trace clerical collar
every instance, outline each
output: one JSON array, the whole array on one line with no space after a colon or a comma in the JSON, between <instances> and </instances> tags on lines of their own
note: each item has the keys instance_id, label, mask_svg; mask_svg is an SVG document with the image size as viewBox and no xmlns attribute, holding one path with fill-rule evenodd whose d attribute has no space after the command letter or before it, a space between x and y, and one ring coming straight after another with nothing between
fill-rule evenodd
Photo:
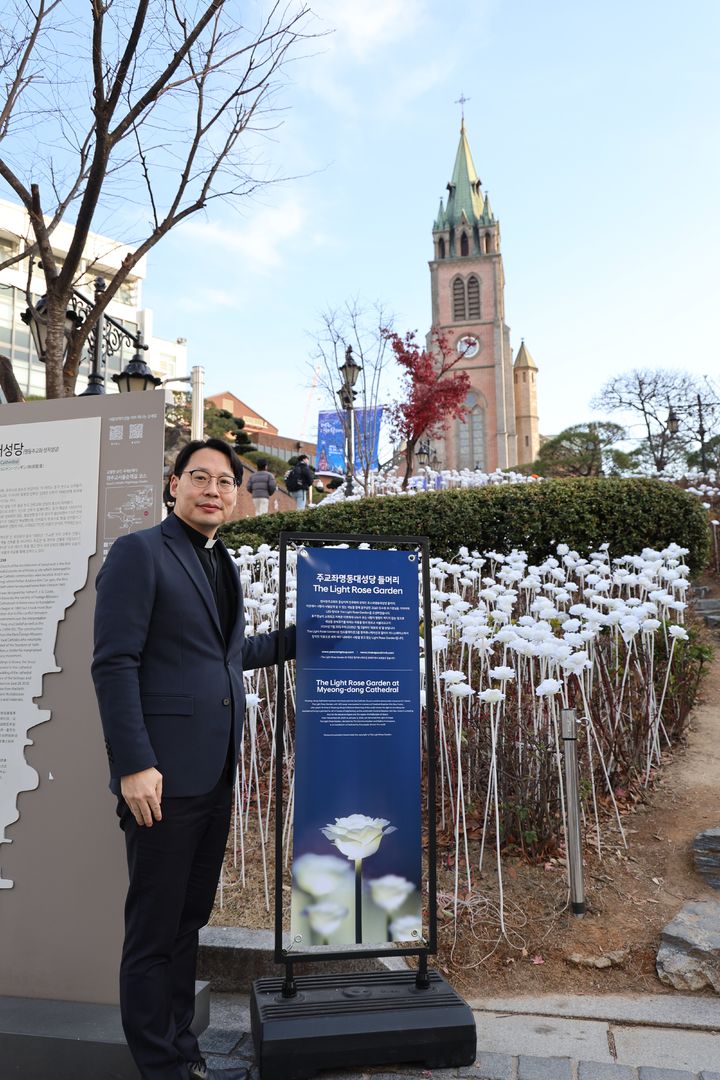
<instances>
[{"instance_id":1,"label":"clerical collar","mask_svg":"<svg viewBox=\"0 0 720 1080\"><path fill-rule=\"evenodd\" d=\"M191 526L181 518L177 516L177 520L192 543L196 548L207 549L212 549L217 542L217 537L211 539Z\"/></svg>"}]
</instances>

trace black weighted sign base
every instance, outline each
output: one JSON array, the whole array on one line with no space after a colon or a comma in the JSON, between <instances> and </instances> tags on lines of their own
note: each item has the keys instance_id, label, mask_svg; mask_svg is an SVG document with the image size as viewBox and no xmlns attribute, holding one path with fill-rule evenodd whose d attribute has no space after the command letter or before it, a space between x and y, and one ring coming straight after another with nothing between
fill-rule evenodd
<instances>
[{"instance_id":1,"label":"black weighted sign base","mask_svg":"<svg viewBox=\"0 0 720 1080\"><path fill-rule=\"evenodd\" d=\"M251 997L251 1024L257 1059L262 1080L305 1080L320 1070L383 1064L418 1063L427 1068L447 1068L471 1065L476 1058L476 1028L471 1008L435 970L429 970L429 986L418 990L415 971L337 975L323 974L295 977L296 995L284 998L282 977L255 980Z\"/></svg>"}]
</instances>

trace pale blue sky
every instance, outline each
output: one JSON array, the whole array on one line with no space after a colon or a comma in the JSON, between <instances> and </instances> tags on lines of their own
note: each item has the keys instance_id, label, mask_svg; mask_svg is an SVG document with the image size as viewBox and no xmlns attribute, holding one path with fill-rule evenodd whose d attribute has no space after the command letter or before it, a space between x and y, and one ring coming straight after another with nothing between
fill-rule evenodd
<instances>
[{"instance_id":1,"label":"pale blue sky","mask_svg":"<svg viewBox=\"0 0 720 1080\"><path fill-rule=\"evenodd\" d=\"M306 176L268 188L238 209L214 203L207 214L170 235L150 256L144 302L155 310L155 333L188 338L190 362L204 364L208 393L230 389L292 437L314 437L318 400L308 403L310 339L320 312L352 297L381 302L395 314L397 329L429 329L431 226L454 161L461 121L457 97L464 91L466 127L477 168L500 222L506 278L506 313L515 350L523 336L539 367L540 429L545 434L594 418L588 401L610 375L634 366L679 367L714 376L717 372L717 336L720 173L720 4L715 0L689 0L683 7L665 0L452 0L444 4L422 0L321 0L312 7L336 33L318 43L317 55L292 65L292 82L283 90L284 124L261 146L268 166L278 174Z\"/></svg>"}]
</instances>

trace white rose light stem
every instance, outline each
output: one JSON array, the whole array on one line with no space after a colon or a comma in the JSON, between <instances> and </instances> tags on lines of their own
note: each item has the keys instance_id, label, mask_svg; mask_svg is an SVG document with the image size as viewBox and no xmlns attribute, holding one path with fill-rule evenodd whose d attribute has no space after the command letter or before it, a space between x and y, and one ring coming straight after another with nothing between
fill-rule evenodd
<instances>
[{"instance_id":1,"label":"white rose light stem","mask_svg":"<svg viewBox=\"0 0 720 1080\"><path fill-rule=\"evenodd\" d=\"M244 830L242 827L242 815L240 799L240 783L239 766L236 766L234 796L235 809L233 825L234 847L234 867L237 868L237 856L238 838L240 843L241 865L241 882L244 888L246 883L245 870Z\"/></svg>"},{"instance_id":2,"label":"white rose light stem","mask_svg":"<svg viewBox=\"0 0 720 1080\"><path fill-rule=\"evenodd\" d=\"M446 777L450 808L450 815L454 819L454 796L452 784L452 772L447 738L445 728L445 719L443 703L443 689L440 676L438 652L433 649L433 675L436 685L436 698L438 717L438 726L440 741L440 756L441 774L440 778L441 808L440 823L443 830L446 824L445 807Z\"/></svg>"},{"instance_id":3,"label":"white rose light stem","mask_svg":"<svg viewBox=\"0 0 720 1080\"><path fill-rule=\"evenodd\" d=\"M250 782L248 786L248 814L250 806L250 797L253 773L254 773L258 824L259 831L263 871L263 879L266 909L270 910L268 875L267 866L266 841L263 824L263 819L257 757L257 710L259 702L257 695L253 695L249 708L248 724L250 732L251 762L251 769Z\"/></svg>"},{"instance_id":4,"label":"white rose light stem","mask_svg":"<svg viewBox=\"0 0 720 1080\"><path fill-rule=\"evenodd\" d=\"M660 702L658 706L658 715L662 715L662 711L667 690L672 664L673 655L677 639L677 637L673 635L671 639L670 649L667 662L667 666L665 676Z\"/></svg>"},{"instance_id":5,"label":"white rose light stem","mask_svg":"<svg viewBox=\"0 0 720 1080\"><path fill-rule=\"evenodd\" d=\"M268 738L270 746L270 762L267 770L268 782L267 800L264 829L266 838L270 834L270 816L273 799L273 787L275 770L274 766L275 758L275 736L277 717L277 695L272 692L268 682L268 673L266 668L261 669L265 684L265 701L274 701L274 706L269 715L269 729Z\"/></svg>"},{"instance_id":6,"label":"white rose light stem","mask_svg":"<svg viewBox=\"0 0 720 1080\"><path fill-rule=\"evenodd\" d=\"M489 802L492 797L495 814L496 853L499 899L499 912L501 933L507 937L504 916L504 888L500 848L501 842L497 765L497 752L498 724L496 712L496 705L503 701L502 697L496 701L493 697L489 697L490 710L491 750L490 781L487 795L479 864L481 870L485 839Z\"/></svg>"},{"instance_id":7,"label":"white rose light stem","mask_svg":"<svg viewBox=\"0 0 720 1080\"><path fill-rule=\"evenodd\" d=\"M602 750L592 718L591 711L585 692L584 686L581 682L581 687L587 722L589 731L594 739L604 777L609 795L613 804L616 820L623 844L627 848L627 841L612 785L605 762Z\"/></svg>"},{"instance_id":8,"label":"white rose light stem","mask_svg":"<svg viewBox=\"0 0 720 1080\"><path fill-rule=\"evenodd\" d=\"M454 906L455 918L457 914L459 884L460 834L462 824L463 848L468 893L472 888L472 884L466 822L465 803L462 762L462 732L463 714L460 694L453 694L453 703L456 745L457 790L456 803L455 832L454 898ZM463 684L456 685L450 687L451 691L460 689ZM472 694L472 690L464 684L467 691Z\"/></svg>"}]
</instances>

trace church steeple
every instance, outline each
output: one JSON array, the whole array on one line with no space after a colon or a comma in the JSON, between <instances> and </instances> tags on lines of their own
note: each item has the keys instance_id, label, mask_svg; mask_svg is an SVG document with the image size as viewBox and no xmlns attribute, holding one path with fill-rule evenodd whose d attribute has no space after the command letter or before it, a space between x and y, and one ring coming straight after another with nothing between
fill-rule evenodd
<instances>
[{"instance_id":1,"label":"church steeple","mask_svg":"<svg viewBox=\"0 0 720 1080\"><path fill-rule=\"evenodd\" d=\"M499 253L499 235L497 223L490 207L489 199L483 193L481 183L472 156L463 119L451 180L447 186L448 194L446 204L441 199L438 214L433 226L436 259L454 258Z\"/></svg>"},{"instance_id":2,"label":"church steeple","mask_svg":"<svg viewBox=\"0 0 720 1080\"><path fill-rule=\"evenodd\" d=\"M518 422L522 439L523 460L534 460L538 444L536 384L537 368L528 350L522 346L514 371L509 329L505 321L504 294L505 281L500 241L500 225L491 208L489 197L483 189L474 163L463 117L450 183L433 222L434 255L429 264L431 280L432 324L459 358L459 367L468 373L470 381L466 416L449 423L442 437L436 440L439 456L445 468L482 468L488 471L515 466L518 460ZM464 94L459 103L464 106Z\"/></svg>"},{"instance_id":3,"label":"church steeple","mask_svg":"<svg viewBox=\"0 0 720 1080\"><path fill-rule=\"evenodd\" d=\"M484 200L481 188L481 182L476 171L463 122L461 128L460 138L451 180L447 187L449 192L445 214L446 221L450 227L456 227L462 223L463 219L471 225L475 225L483 220Z\"/></svg>"}]
</instances>

